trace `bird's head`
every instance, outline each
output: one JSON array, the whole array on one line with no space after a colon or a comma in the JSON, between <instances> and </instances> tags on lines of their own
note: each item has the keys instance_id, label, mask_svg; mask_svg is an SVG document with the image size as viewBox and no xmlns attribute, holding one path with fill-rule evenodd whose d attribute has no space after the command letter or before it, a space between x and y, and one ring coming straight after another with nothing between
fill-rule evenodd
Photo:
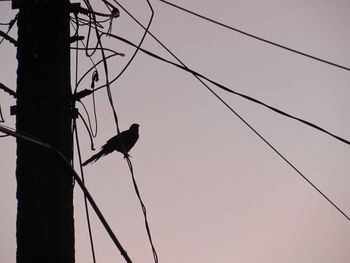
<instances>
[{"instance_id":1,"label":"bird's head","mask_svg":"<svg viewBox=\"0 0 350 263\"><path fill-rule=\"evenodd\" d=\"M139 129L139 124L135 124L135 123L131 125L129 130L134 132L138 133Z\"/></svg>"}]
</instances>

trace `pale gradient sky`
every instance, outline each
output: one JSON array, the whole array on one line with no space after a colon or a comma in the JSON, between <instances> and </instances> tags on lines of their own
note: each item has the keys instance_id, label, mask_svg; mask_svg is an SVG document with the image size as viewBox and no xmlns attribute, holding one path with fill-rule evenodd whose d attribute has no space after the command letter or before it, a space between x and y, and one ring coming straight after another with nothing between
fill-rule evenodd
<instances>
[{"instance_id":1,"label":"pale gradient sky","mask_svg":"<svg viewBox=\"0 0 350 263\"><path fill-rule=\"evenodd\" d=\"M254 263L311 263L350 263L350 223L331 206L280 158L189 74L140 53L124 75L111 87L122 129L127 129L132 122L140 123L140 139L131 152L136 177L147 209L151 230L161 263L198 263L227 262ZM191 16L158 1L152 0L155 16L150 31L160 39L191 68L230 88L254 97L287 112L315 123L345 138L350 139L349 103L350 91L350 73L271 46ZM350 2L343 0L241 0L199 1L179 0L172 2L242 30L349 67L350 63L350 15ZM236 96L225 94L213 87L236 110L315 184L349 215L350 211L350 146ZM135 195L127 165L120 153L114 153L85 168L87 185L116 234L134 262L150 263L153 259L148 243L140 206ZM1 211L0 242L0 262L15 262L16 245L15 234L16 207L15 154L15 139L0 138L0 207ZM76 263L92 262L88 239L82 194L76 185L75 193ZM96 93L99 134L95 141L97 149L117 132L105 90ZM125 262L92 212L93 229L98 263ZM0 82L15 90L16 81L16 49L5 41L0 47ZM113 33L137 42L142 37L142 30L122 11L121 16L114 21ZM117 57L109 62L110 74L116 76L134 50L124 44L110 39L104 39L107 46L126 54L125 58ZM123 5L146 25L150 13L146 1L124 1ZM9 107L16 102L0 90L0 102L7 126L15 127L15 118L9 114ZM15 14L9 2L0 2L0 22L8 22ZM91 155L87 134L80 120L79 127L84 160ZM150 38L146 38L144 48L170 59L169 55ZM82 55L80 75L91 65ZM84 99L90 111L92 99ZM99 1L91 1L101 11ZM80 88L89 88L89 80Z\"/></svg>"}]
</instances>

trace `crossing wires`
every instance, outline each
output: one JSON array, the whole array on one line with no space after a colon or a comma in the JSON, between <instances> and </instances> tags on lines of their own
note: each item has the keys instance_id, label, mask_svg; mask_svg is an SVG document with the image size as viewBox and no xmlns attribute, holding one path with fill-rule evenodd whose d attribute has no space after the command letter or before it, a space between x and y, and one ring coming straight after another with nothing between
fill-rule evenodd
<instances>
[{"instance_id":1,"label":"crossing wires","mask_svg":"<svg viewBox=\"0 0 350 263\"><path fill-rule=\"evenodd\" d=\"M89 0L84 0L86 7L86 9L77 5L75 11L75 16L73 20L75 20L76 35L75 36L76 39L83 39L77 33L80 26L87 26L88 28L87 39L85 44L83 44L86 56L92 60L92 57L95 53L100 52L101 59L98 63L93 62L93 66L87 71L83 75L79 80L77 74L76 77L75 96L79 98L78 101L81 102L88 118L88 124L83 119L83 121L89 132L91 141L93 135L97 136L92 131L88 112L80 99L87 95L91 94L94 99L95 83L99 80L97 66L101 63L103 66L104 75L108 101L111 108L118 135L120 134L119 121L119 114L117 113L111 89L111 84L117 80L127 69L131 64L139 51L142 44L152 23L154 15L154 10L149 0L146 0L151 13L147 26L138 45L126 64L116 77L112 80L110 80L108 59L116 55L121 55L121 54L113 50L107 48L106 49L102 40L102 36L112 32L112 19L119 16L119 10L112 4L109 1L103 0L102 1L111 14L107 15L94 11L93 7ZM152 239L146 212L146 208L140 194L135 178L133 166L129 157L126 158L132 179L135 191L142 208L147 233L152 250L155 263L158 263L158 258ZM81 82L93 69L91 87L93 92L86 92L84 96L80 96L84 91L78 91L78 87ZM94 46L90 45L92 31L95 32L95 36L96 42ZM88 16L88 20L84 19L78 18L78 12ZM110 23L107 31L103 30L102 24L108 22ZM90 241L92 249L93 251L93 245L90 226L89 227ZM77 44L75 48L77 58L78 50L82 50ZM104 20L98 20L99 16L108 17ZM107 52L111 52L113 55L107 55ZM93 98L93 104L95 108L95 102ZM81 164L81 158L79 153L79 159ZM98 119L95 116L96 124ZM95 261L95 257L93 252L94 263ZM87 211L87 219L89 217Z\"/></svg>"},{"instance_id":2,"label":"crossing wires","mask_svg":"<svg viewBox=\"0 0 350 263\"><path fill-rule=\"evenodd\" d=\"M315 60L319 62L327 64L344 70L350 71L350 68L318 57L309 54L292 48L286 46L270 40L252 34L231 26L225 24L213 19L200 14L180 6L165 0L158 0L177 9L192 15L210 22L220 26L236 32L246 36L254 39L271 45L285 50L305 57Z\"/></svg>"},{"instance_id":3,"label":"crossing wires","mask_svg":"<svg viewBox=\"0 0 350 263\"><path fill-rule=\"evenodd\" d=\"M300 176L317 192L332 206L343 216L350 222L350 217L333 201L320 189L308 178L277 149L254 128L236 111L225 101L211 88L202 80L208 81L218 87L226 91L240 96L253 102L264 106L284 116L300 121L300 122L323 132L335 138L344 143L349 145L350 143L349 141L345 139L335 135L316 125L309 122L293 116L278 109L268 105L256 99L232 90L219 83L214 81L199 73L189 68L167 47L156 37L149 31L150 36L159 44L174 58L180 63L178 64L170 61L153 53L143 49L141 51L150 56L164 62L174 66L190 73L205 87L209 90L212 95L216 97L219 101L235 115L269 147ZM130 45L135 47L135 44L121 37L112 34L108 34L108 36L113 37ZM119 3L117 4L132 17L136 23L143 27L143 25L134 17ZM96 89L103 88L103 86Z\"/></svg>"}]
</instances>

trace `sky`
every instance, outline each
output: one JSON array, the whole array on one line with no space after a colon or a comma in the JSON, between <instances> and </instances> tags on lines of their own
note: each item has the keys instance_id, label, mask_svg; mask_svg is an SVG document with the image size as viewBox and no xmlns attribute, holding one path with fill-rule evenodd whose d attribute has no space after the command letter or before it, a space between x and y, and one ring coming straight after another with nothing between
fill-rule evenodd
<instances>
[{"instance_id":1,"label":"sky","mask_svg":"<svg viewBox=\"0 0 350 263\"><path fill-rule=\"evenodd\" d=\"M332 206L299 175L190 74L139 52L124 74L112 85L113 100L118 114L121 130L128 129L132 123L140 123L140 138L131 152L135 175L147 212L153 239L160 262L173 263L221 262L262 263L329 262L346 263L350 261L350 222ZM305 119L349 140L350 136L349 72L272 46L195 17L156 0L151 0L155 14L150 30L156 36L190 68L234 90L253 97L293 115ZM327 1L323 0L226 0L210 1L179 0L171 2L223 23L258 36L350 68L349 2L344 0ZM222 98L340 208L350 216L350 146L316 130L210 85ZM118 238L134 262L153 262L152 254L148 242L141 209L134 191L127 164L120 153L113 153L84 169L87 186ZM0 262L15 262L16 252L16 187L15 172L16 150L15 138L0 138L0 207L1 211L0 242ZM76 262L92 262L81 190L76 185L74 195L76 250ZM106 91L102 88L96 95L98 134L94 141L97 149L117 132ZM95 215L91 212L97 262L124 262ZM15 90L17 65L15 48L5 41L0 46L0 82ZM144 31L121 10L120 17L114 19L112 33L138 43ZM116 76L128 61L134 49L114 39L104 38L104 45L127 55L108 60L110 76ZM120 1L126 8L145 25L151 15L146 1ZM10 115L10 108L16 101L0 90L0 103L6 126L15 127L15 117ZM87 131L78 119L78 131L84 160L92 155ZM146 37L142 47L174 62L172 57L150 37ZM18 12L11 9L10 2L0 1L0 23L8 22ZM79 57L79 77L91 66L91 62L81 53ZM93 109L90 97L83 100L92 117ZM100 1L92 1L97 11L105 11ZM74 52L72 52L72 86L75 80ZM81 89L90 87L90 75L81 85ZM103 71L100 67L101 80L97 84L103 84ZM10 35L16 39L16 29ZM86 117L80 105L78 110Z\"/></svg>"}]
</instances>

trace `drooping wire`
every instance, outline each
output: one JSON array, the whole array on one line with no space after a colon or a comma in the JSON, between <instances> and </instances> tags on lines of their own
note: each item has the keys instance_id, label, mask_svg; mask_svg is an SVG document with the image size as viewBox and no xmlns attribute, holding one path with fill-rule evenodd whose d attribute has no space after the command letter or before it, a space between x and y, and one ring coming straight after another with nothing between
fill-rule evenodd
<instances>
[{"instance_id":1,"label":"drooping wire","mask_svg":"<svg viewBox=\"0 0 350 263\"><path fill-rule=\"evenodd\" d=\"M147 26L142 28L145 30L140 42L139 43L137 46L135 44L136 49L131 58L124 68L121 71L110 83L111 84L115 81L119 79L119 78L125 71L131 63L140 49L141 49L141 46L145 38L149 31L149 29L153 20L154 15L154 11L152 6L149 1L150 0L147 0L147 2L151 11L151 16L150 18ZM107 32L106 34L104 33L101 34L101 38L104 35L108 35L112 34ZM119 4L117 1L113 0L113 1L119 5Z\"/></svg>"},{"instance_id":2,"label":"drooping wire","mask_svg":"<svg viewBox=\"0 0 350 263\"><path fill-rule=\"evenodd\" d=\"M88 130L91 142L91 148L94 149L92 137L96 137L97 135L98 126L97 115L95 99L95 95L93 94L92 98L93 108L93 112L95 127L93 130L92 126L90 116L83 102L79 99L78 101L83 107L88 119L88 124L90 125L87 125L83 117L82 119L86 127ZM96 69L95 70L92 75L91 86L93 90L95 86L95 82L99 81L98 80L98 71L96 65L91 57L89 57L90 60L93 65L92 69ZM75 27L71 20L72 25L75 30L75 36L79 36L78 31L80 25L78 21L79 21L78 13L74 13L76 26ZM77 75L76 76L76 82L74 92L75 95L77 92L78 87L83 78L91 71L89 69L89 71L85 73L83 77L78 81L77 79ZM76 64L78 64L78 51L80 50L84 50L86 49L79 48L78 43L77 41L75 48L71 48L71 49L75 49L76 52ZM80 40L80 41L84 47L86 47L85 46L84 42ZM113 52L115 51L111 50L109 50ZM77 71L76 69L76 75Z\"/></svg>"},{"instance_id":3,"label":"drooping wire","mask_svg":"<svg viewBox=\"0 0 350 263\"><path fill-rule=\"evenodd\" d=\"M80 117L83 122L84 126L85 124L86 129L88 132L89 137L90 141L90 145L92 146L90 146L91 150L95 150L93 139L94 137L91 133L90 127L88 125L86 121L83 116L82 116L80 112L78 112L79 117ZM82 105L84 105L83 103Z\"/></svg>"},{"instance_id":4,"label":"drooping wire","mask_svg":"<svg viewBox=\"0 0 350 263\"><path fill-rule=\"evenodd\" d=\"M103 63L103 59L101 59L101 60L94 64L94 66L90 67L80 78L77 84L79 86L82 81L86 78L89 73L95 69L96 71L96 67L101 63ZM108 55L105 59L109 59L116 56L120 56L124 57L125 55L126 54L115 52L114 50L113 54ZM88 50L95 49L93 48L87 48L87 51ZM106 48L103 48L108 51L113 51ZM83 48L79 48L81 51L82 49ZM83 49L84 51L86 48ZM99 50L99 48L96 49ZM105 85L104 86L105 88Z\"/></svg>"},{"instance_id":5,"label":"drooping wire","mask_svg":"<svg viewBox=\"0 0 350 263\"><path fill-rule=\"evenodd\" d=\"M111 51L106 48L104 48L101 40L101 36L97 26L93 27L89 26L89 30L94 29L96 33L97 42L96 46L92 48L88 47L89 40L90 36L88 35L87 45L83 47L85 47L85 51L93 50L92 51L91 55L98 50L101 50L102 60L97 63L83 75L77 83L76 88L85 76L94 69L96 73L96 65L103 62L106 81L107 93L113 112L117 126L117 130L119 134L119 129L118 120L114 105L110 88L110 84L108 72L108 68L107 59L118 54L114 51L111 52L115 53L106 58L105 51ZM158 257L152 241L150 230L146 213L146 208L141 198L135 178L134 173L130 159L128 159L128 165L132 176L134 187L141 205L144 216L146 229L152 249L154 259L156 263L158 262ZM131 63L135 57L144 39L147 34L147 29L146 29L140 42L134 53L126 65L115 80L119 78L124 72ZM152 22L154 13L151 5L149 1L147 1L150 7L152 14L147 28L149 28ZM91 12L90 21L90 25L96 23L96 18L93 12ZM108 10L113 10L117 9L106 1L104 1L108 9L110 7L112 8ZM84 0L89 10L93 10L88 0ZM93 80L91 87L94 91L94 82ZM109 33L111 29L111 24L108 31ZM94 75L95 76L99 76L94 74L92 78L94 80ZM87 109L83 106L85 110ZM78 49L78 47L75 48Z\"/></svg>"},{"instance_id":6,"label":"drooping wire","mask_svg":"<svg viewBox=\"0 0 350 263\"><path fill-rule=\"evenodd\" d=\"M93 113L95 126L94 131L92 127L90 116L83 102L79 101L83 107L86 113L88 118L89 127L90 129L89 134L96 138L98 129L97 112L95 98L95 94L92 94ZM98 64L103 62L103 58L99 63L96 64L93 60L91 56L88 56L93 65L76 83L74 93L76 93L79 85L82 80L87 76L90 71L94 69L95 70L92 75L91 86L92 90L94 90L95 84L99 79L98 77L98 73L97 66ZM84 47L85 48L79 48L77 43L75 48L70 48L76 50L76 56L78 56L78 50L90 50L86 46L82 40L81 42ZM76 34L74 34L78 36L79 20L79 19L76 13L75 15L76 27L75 26ZM118 55L124 56L124 54L118 53L113 50L109 49L104 49Z\"/></svg>"},{"instance_id":7,"label":"drooping wire","mask_svg":"<svg viewBox=\"0 0 350 263\"><path fill-rule=\"evenodd\" d=\"M317 125L310 122L294 116L283 111L275 107L269 105L259 100L241 93L235 91L209 78L204 75L197 72L181 64L176 63L159 56L151 52L144 49L140 48L140 51L152 57L169 64L181 69L207 81L221 89L225 91L239 96L243 98L253 102L261 105L281 115L295 120L324 133L350 146L350 141L335 134L330 132L327 130ZM111 34L106 34L109 36L117 39L123 42L135 47L136 45L129 41L124 38ZM95 91L106 87L103 85L95 89Z\"/></svg>"},{"instance_id":8,"label":"drooping wire","mask_svg":"<svg viewBox=\"0 0 350 263\"><path fill-rule=\"evenodd\" d=\"M86 127L87 127L92 138L95 138L97 135L97 130L98 126L97 121L97 116L98 115L94 114L95 124L95 130L93 130L91 121L89 112L88 112L86 107L84 103L80 101L78 101L83 108L87 117L87 124ZM95 108L95 105L93 105L93 108ZM84 121L85 122L86 124L86 121ZM94 112L95 114L95 111Z\"/></svg>"},{"instance_id":9,"label":"drooping wire","mask_svg":"<svg viewBox=\"0 0 350 263\"><path fill-rule=\"evenodd\" d=\"M0 105L0 121L1 123L5 122L5 119L4 119L1 107L1 103Z\"/></svg>"},{"instance_id":10,"label":"drooping wire","mask_svg":"<svg viewBox=\"0 0 350 263\"><path fill-rule=\"evenodd\" d=\"M144 222L146 230L151 247L153 255L154 261L156 263L158 263L158 257L157 252L153 243L152 237L148 221L147 214L146 206L145 206L140 193L138 187L134 174L132 163L129 156L127 156L126 159L128 164L132 179L134 188L138 199L140 203L142 209L144 220Z\"/></svg>"},{"instance_id":11,"label":"drooping wire","mask_svg":"<svg viewBox=\"0 0 350 263\"><path fill-rule=\"evenodd\" d=\"M85 213L87 221L88 232L89 234L89 238L91 250L93 261L93 263L96 263L96 257L94 245L92 230L91 225L89 210L88 205L88 201L86 196L84 193L84 201ZM82 182L85 186L84 170L83 172L82 162L82 159L81 155L79 138L77 126L76 121L76 119L74 119L73 122L73 128L75 135L76 145L78 154L78 158L80 171Z\"/></svg>"},{"instance_id":12,"label":"drooping wire","mask_svg":"<svg viewBox=\"0 0 350 263\"><path fill-rule=\"evenodd\" d=\"M78 100L78 101L83 107L88 119L88 125L86 122L80 113L79 113L88 131L91 143L91 148L94 149L92 137L96 137L98 127L97 114L95 98L94 93L92 97L93 110L93 114L95 122L95 126L93 130L90 117L90 115L87 110L85 105L82 101ZM103 62L103 58L100 62L96 63L95 64L91 56L88 56L93 66L87 71L85 73L76 83L74 93L76 93L79 85L82 80L93 70L94 70L93 74L92 75L91 85L90 85L93 91L95 84L98 80L98 74L97 65ZM75 36L78 36L78 29L80 24L79 23L79 18L77 13L75 13L75 19L72 21L75 21L75 25L71 22L72 25L75 30ZM71 48L71 49L75 49L76 53L76 60L78 56L78 50L86 50L84 51L91 49L86 46L83 41L80 41L84 47L85 48L79 48L77 43L75 48ZM115 55L125 56L124 55L124 54L116 52L113 50L106 48L105 49L105 50L111 52ZM92 49L96 50L99 48L94 48ZM78 61L75 62L78 63Z\"/></svg>"},{"instance_id":13,"label":"drooping wire","mask_svg":"<svg viewBox=\"0 0 350 263\"><path fill-rule=\"evenodd\" d=\"M41 146L52 151L61 159L63 163L69 170L74 179L78 184L81 189L89 202L106 231L112 240L116 247L127 263L132 263L132 261L109 225L107 221L104 217L90 193L82 181L77 173L72 166L71 162L69 161L61 151L47 143L39 139L25 133L17 131L3 125L0 125L0 131L9 135Z\"/></svg>"},{"instance_id":14,"label":"drooping wire","mask_svg":"<svg viewBox=\"0 0 350 263\"><path fill-rule=\"evenodd\" d=\"M110 87L110 84L115 81L124 73L127 68L131 63L136 55L144 39L147 34L147 30L145 31L141 40L139 44L134 53L126 65L121 71L118 75L113 81L109 81L109 78L107 60L105 54L105 49L102 44L100 32L95 26L95 31L97 40L97 44L95 48L91 54L89 55L92 55L97 49L97 47L100 47L101 54L102 56L102 60L101 60L104 66L105 75L106 79L107 94L108 96L109 102L111 106L117 129L118 135L120 132L118 118L113 101L112 95ZM149 1L147 0L147 2L151 10L151 17L149 21L147 29L148 28L149 28L151 24L153 19L154 13L153 9ZM92 10L91 4L88 0L84 0L85 4L86 4L88 9ZM92 22L92 23L97 20L93 12L91 12L91 16L90 18ZM111 8L116 9L114 6L107 1L104 1L105 4L110 6ZM90 26L87 39L87 43L89 42L90 36ZM87 53L88 49L86 49Z\"/></svg>"},{"instance_id":15,"label":"drooping wire","mask_svg":"<svg viewBox=\"0 0 350 263\"><path fill-rule=\"evenodd\" d=\"M148 24L147 28L146 28L142 38L135 51L128 62L118 75L118 76L111 81L109 81L108 69L107 60L104 53L104 49L102 45L101 36L104 34L100 34L99 30L95 26L96 35L99 47L101 51L102 57L102 61L104 66L106 81L107 92L108 96L113 112L117 128L118 134L120 133L117 116L113 102L112 95L110 87L110 84L118 79L125 71L134 59L140 48L146 36L153 19L154 13L152 6L148 0L147 1L151 11L151 17ZM144 217L147 234L150 242L155 263L158 263L158 258L152 239L150 231L146 212L146 208L144 204L140 195L136 181L134 176L134 172L132 167L132 163L128 157L127 160L136 193L141 205ZM93 15L92 20L96 19Z\"/></svg>"},{"instance_id":16,"label":"drooping wire","mask_svg":"<svg viewBox=\"0 0 350 263\"><path fill-rule=\"evenodd\" d=\"M323 63L339 68L349 71L350 71L350 68L335 63L303 52L293 49L283 45L277 43L257 36L243 31L239 29L229 26L215 20L199 14L193 11L184 8L180 6L170 2L163 0L159 0L159 1L169 5L185 12L218 25L229 29L239 33L255 39L269 44L288 51L304 56Z\"/></svg>"},{"instance_id":17,"label":"drooping wire","mask_svg":"<svg viewBox=\"0 0 350 263\"><path fill-rule=\"evenodd\" d=\"M118 117L114 104L112 95L110 87L109 78L109 73L108 66L104 49L102 43L101 39L100 34L97 28L95 28L95 32L97 40L97 48L98 46L102 49L100 49L102 57L104 69L105 77L106 78L107 92L108 99L111 107L117 130L117 133L120 134L119 124ZM96 20L96 18L95 13L92 13L92 21L95 22ZM89 4L89 9L93 10L88 0L85 1Z\"/></svg>"},{"instance_id":18,"label":"drooping wire","mask_svg":"<svg viewBox=\"0 0 350 263\"><path fill-rule=\"evenodd\" d=\"M90 221L90 217L87 198L85 194L84 195L84 202L85 214L87 222L88 231L91 251L92 255L93 263L96 263L96 259L94 245L91 225ZM82 161L80 147L79 139L76 121L76 117L73 120L73 130L75 134L76 144L78 155L79 166L82 179L82 183L85 185L84 171L83 170L82 165ZM79 45L79 41L76 41L75 60L75 84L74 95L77 91L78 74L79 62L79 51L78 49ZM75 37L79 35L79 30L78 15L79 14L75 13L76 23ZM90 134L89 129L88 131L90 137L91 145L92 149L93 147L93 141ZM75 101L73 101L73 108L75 108ZM85 121L83 120L84 124L86 125ZM89 119L89 114L88 117ZM90 123L90 118L89 121ZM90 125L91 127L91 122Z\"/></svg>"},{"instance_id":19,"label":"drooping wire","mask_svg":"<svg viewBox=\"0 0 350 263\"><path fill-rule=\"evenodd\" d=\"M200 78L202 78L206 80L219 87L225 87L222 85L217 83L194 71L190 69L172 52L154 36L150 33L149 33L152 37L174 57L181 65L174 63L141 48L140 50L145 53L149 55L162 61L166 62L191 73L218 99L233 113L244 123L261 139L279 156L296 172L315 190L341 214L350 222L350 217L341 209L326 195L314 184L299 170L271 144L258 132L246 121L216 93ZM120 40L131 45L135 46L136 45L127 40L117 36L109 34L111 37L115 37ZM344 139L329 133L329 134L345 143L350 144L350 142ZM258 100L251 98L252 102L258 102ZM244 95L244 98L248 99L251 97ZM283 111L276 109L276 112L280 113ZM311 125L311 127L320 128L315 125ZM326 131L322 127L320 130ZM138 22L142 27L142 24ZM305 121L305 124L309 123ZM286 114L290 116L292 115ZM302 119L296 118L300 120ZM273 107L269 108L272 109Z\"/></svg>"},{"instance_id":20,"label":"drooping wire","mask_svg":"<svg viewBox=\"0 0 350 263\"><path fill-rule=\"evenodd\" d=\"M2 26L5 26L10 24L10 22L4 23L0 22L1 27Z\"/></svg>"},{"instance_id":21,"label":"drooping wire","mask_svg":"<svg viewBox=\"0 0 350 263\"><path fill-rule=\"evenodd\" d=\"M145 226L147 234L151 247L154 260L155 263L158 263L158 256L155 247L153 243L151 232L149 226L147 215L147 211L140 194L136 180L134 174L132 163L129 157L126 158L128 164L132 179L135 191L140 203L142 210L143 213ZM127 64L126 65L120 73L111 82L111 83L115 81L124 73L127 68L131 63L140 49L143 42L145 38L149 31L149 29L153 20L154 15L154 11L152 6L149 0L147 0L147 2L151 11L151 16L148 23L147 27L143 29L145 30L143 36L134 53Z\"/></svg>"},{"instance_id":22,"label":"drooping wire","mask_svg":"<svg viewBox=\"0 0 350 263\"><path fill-rule=\"evenodd\" d=\"M91 19L92 14L90 13L88 14L89 22L88 31L86 40L86 44L85 46L86 48L85 53L87 57L92 57L96 50L92 50L92 54L91 52L90 55L87 48L89 48L90 39L92 24L92 17ZM92 10L92 8L89 2L90 1L84 0L84 2L88 10ZM95 21L95 25L97 22L98 21Z\"/></svg>"}]
</instances>

